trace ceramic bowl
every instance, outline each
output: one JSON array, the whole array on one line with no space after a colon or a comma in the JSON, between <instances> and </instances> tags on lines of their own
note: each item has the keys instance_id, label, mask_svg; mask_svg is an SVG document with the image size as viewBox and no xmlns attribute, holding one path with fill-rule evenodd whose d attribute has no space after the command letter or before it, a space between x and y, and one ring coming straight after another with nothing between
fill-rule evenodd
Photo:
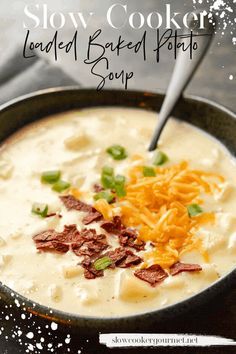
<instances>
[{"instance_id":1,"label":"ceramic bowl","mask_svg":"<svg viewBox=\"0 0 236 354\"><path fill-rule=\"evenodd\" d=\"M46 116L68 110L100 106L138 107L152 111L159 111L164 97L162 94L136 91L122 91L106 90L99 92L94 90L73 88L64 88L50 89L34 93L12 101L0 107L0 142L25 125ZM232 286L236 278L236 270L233 270L206 289L195 295L173 305L160 309L136 315L124 317L101 318L81 316L56 310L36 304L13 291L0 282L0 288L1 304L13 305L15 313L18 314L19 327L22 322L20 312L25 310L37 324L54 321L66 327L70 327L81 332L104 331L126 331L152 329L154 324L161 321L171 319L184 311L190 310L204 302L208 301L215 295ZM209 133L222 142L235 157L236 151L236 115L227 109L206 99L194 97L181 98L173 113L176 118L190 123Z\"/></svg>"}]
</instances>

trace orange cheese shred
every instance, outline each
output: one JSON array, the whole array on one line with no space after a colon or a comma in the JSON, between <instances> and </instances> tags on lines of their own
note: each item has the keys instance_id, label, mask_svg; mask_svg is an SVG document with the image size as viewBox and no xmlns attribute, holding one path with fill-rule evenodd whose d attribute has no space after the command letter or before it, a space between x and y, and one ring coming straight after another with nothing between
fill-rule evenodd
<instances>
[{"instance_id":1,"label":"orange cheese shred","mask_svg":"<svg viewBox=\"0 0 236 354\"><path fill-rule=\"evenodd\" d=\"M178 260L181 254L196 249L200 251L207 261L208 256L207 253L203 248L199 237L196 236L196 232L199 227L207 223L214 223L215 219L214 213L202 212L204 213L191 217L188 213L187 206L191 204L203 204L202 197L205 194L212 194L216 188L219 188L216 182L223 182L224 178L220 175L202 171L189 169L188 162L184 161L176 165L164 167L155 167L156 177L144 177L142 172L143 170L143 165L134 166L129 169L128 174L129 178L126 187L126 196L118 200L121 209L122 221L126 227L136 227L139 231L139 239L146 241L151 241L153 248L149 251L145 252L144 257L145 262L149 260L160 265L164 268L168 268Z\"/></svg>"}]
</instances>

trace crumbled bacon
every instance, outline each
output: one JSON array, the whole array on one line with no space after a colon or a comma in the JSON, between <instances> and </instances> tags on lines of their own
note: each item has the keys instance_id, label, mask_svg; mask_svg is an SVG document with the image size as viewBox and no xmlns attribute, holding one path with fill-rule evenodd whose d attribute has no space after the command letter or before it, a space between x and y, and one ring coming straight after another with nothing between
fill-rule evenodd
<instances>
[{"instance_id":1,"label":"crumbled bacon","mask_svg":"<svg viewBox=\"0 0 236 354\"><path fill-rule=\"evenodd\" d=\"M126 228L121 231L119 235L119 241L122 247L130 247L135 249L138 251L144 250L145 246L145 242L141 240L137 240L137 235L138 237L137 231L133 229Z\"/></svg>"},{"instance_id":2,"label":"crumbled bacon","mask_svg":"<svg viewBox=\"0 0 236 354\"><path fill-rule=\"evenodd\" d=\"M38 241L37 240L36 245L37 250L42 251L49 251L54 250L53 244L52 241Z\"/></svg>"},{"instance_id":3,"label":"crumbled bacon","mask_svg":"<svg viewBox=\"0 0 236 354\"><path fill-rule=\"evenodd\" d=\"M53 250L57 251L55 252L63 253L67 253L69 250L69 245L61 242L53 241L52 242Z\"/></svg>"},{"instance_id":4,"label":"crumbled bacon","mask_svg":"<svg viewBox=\"0 0 236 354\"><path fill-rule=\"evenodd\" d=\"M114 216L112 221L108 221L106 220L101 223L100 226L102 228L109 233L117 234L125 227L122 225L121 218L118 216Z\"/></svg>"},{"instance_id":5,"label":"crumbled bacon","mask_svg":"<svg viewBox=\"0 0 236 354\"><path fill-rule=\"evenodd\" d=\"M102 214L100 212L96 211L97 212L92 212L87 214L83 219L83 221L82 219L83 224L87 225L95 221L98 221L102 219Z\"/></svg>"},{"instance_id":6,"label":"crumbled bacon","mask_svg":"<svg viewBox=\"0 0 236 354\"><path fill-rule=\"evenodd\" d=\"M107 255L113 262L111 266L113 269L115 266L123 268L130 267L130 266L139 264L142 260L141 257L138 256L134 254L131 250L121 247L119 247L107 253Z\"/></svg>"},{"instance_id":7,"label":"crumbled bacon","mask_svg":"<svg viewBox=\"0 0 236 354\"><path fill-rule=\"evenodd\" d=\"M60 198L68 210L72 210L73 209L79 211L87 212L88 213L83 219L82 221L86 226L94 221L98 221L102 219L102 214L97 211L94 207L88 204L77 199L70 195L66 195L68 196L61 196Z\"/></svg>"},{"instance_id":8,"label":"crumbled bacon","mask_svg":"<svg viewBox=\"0 0 236 354\"><path fill-rule=\"evenodd\" d=\"M61 233L57 232L56 231L51 229L40 233L34 236L33 237L34 242L35 241L37 249L43 251L55 251L61 253L66 253L69 249L69 244L73 242L79 242L80 239L80 235L76 227L76 225L68 225L70 226L65 226L63 231Z\"/></svg>"},{"instance_id":9,"label":"crumbled bacon","mask_svg":"<svg viewBox=\"0 0 236 354\"><path fill-rule=\"evenodd\" d=\"M57 241L59 241L65 243L72 243L74 242L81 243L82 239L81 238L80 232L77 230L77 226L74 224L70 224L72 225L66 225L64 226L64 230L60 233L58 233L57 237Z\"/></svg>"},{"instance_id":10,"label":"crumbled bacon","mask_svg":"<svg viewBox=\"0 0 236 354\"><path fill-rule=\"evenodd\" d=\"M100 184L96 183L93 185L93 188L95 193L100 193L98 192L104 191L104 189Z\"/></svg>"},{"instance_id":11,"label":"crumbled bacon","mask_svg":"<svg viewBox=\"0 0 236 354\"><path fill-rule=\"evenodd\" d=\"M108 221L106 220L101 222L100 227L104 229L109 233L115 234L118 235L120 244L123 247L131 247L137 250L138 251L144 250L145 246L145 242L141 240L137 241L137 237L138 235L136 230L135 229L127 228L122 224L120 216L115 216L112 221Z\"/></svg>"},{"instance_id":12,"label":"crumbled bacon","mask_svg":"<svg viewBox=\"0 0 236 354\"><path fill-rule=\"evenodd\" d=\"M136 230L130 229L127 228L127 229L122 230L120 234L119 235L119 241L122 246L126 246L131 247L133 246L135 241L137 238L137 234Z\"/></svg>"},{"instance_id":13,"label":"crumbled bacon","mask_svg":"<svg viewBox=\"0 0 236 354\"><path fill-rule=\"evenodd\" d=\"M142 269L136 270L134 273L135 276L140 279L149 283L153 287L162 282L168 275L165 271L160 265L156 264L153 265L149 267L144 269Z\"/></svg>"},{"instance_id":14,"label":"crumbled bacon","mask_svg":"<svg viewBox=\"0 0 236 354\"><path fill-rule=\"evenodd\" d=\"M84 269L84 277L87 279L95 279L96 277L100 277L104 275L104 274L103 270L96 270L93 266L91 258L87 256L85 256L81 264Z\"/></svg>"},{"instance_id":15,"label":"crumbled bacon","mask_svg":"<svg viewBox=\"0 0 236 354\"><path fill-rule=\"evenodd\" d=\"M91 229L85 229L80 232L80 238L81 236L82 243L73 243L72 245L72 249L74 253L78 256L87 256L91 257L98 254L109 246L107 242L106 236L104 234L100 234L98 235L95 230Z\"/></svg>"},{"instance_id":16,"label":"crumbled bacon","mask_svg":"<svg viewBox=\"0 0 236 354\"><path fill-rule=\"evenodd\" d=\"M42 232L39 233L34 236L33 235L33 239L36 243L41 241L42 242L51 241L56 239L58 235L58 232L54 231L56 230L50 229L49 230Z\"/></svg>"},{"instance_id":17,"label":"crumbled bacon","mask_svg":"<svg viewBox=\"0 0 236 354\"><path fill-rule=\"evenodd\" d=\"M131 266L140 264L142 261L141 257L138 256L134 254L128 254L126 258L121 261L118 266L121 268L124 268L131 267Z\"/></svg>"},{"instance_id":18,"label":"crumbled bacon","mask_svg":"<svg viewBox=\"0 0 236 354\"><path fill-rule=\"evenodd\" d=\"M41 251L54 251L60 253L64 253L68 252L70 246L64 243L53 240L51 241L37 241L36 244L36 248Z\"/></svg>"},{"instance_id":19,"label":"crumbled bacon","mask_svg":"<svg viewBox=\"0 0 236 354\"><path fill-rule=\"evenodd\" d=\"M94 208L90 205L75 198L71 195L67 195L65 196L61 196L60 198L63 203L68 210L72 210L73 209L78 211L91 212L96 212L96 209Z\"/></svg>"},{"instance_id":20,"label":"crumbled bacon","mask_svg":"<svg viewBox=\"0 0 236 354\"><path fill-rule=\"evenodd\" d=\"M201 271L202 269L202 267L200 265L196 264L190 264L178 262L174 264L170 267L170 274L173 276L178 274L182 272L188 272L197 271Z\"/></svg>"},{"instance_id":21,"label":"crumbled bacon","mask_svg":"<svg viewBox=\"0 0 236 354\"><path fill-rule=\"evenodd\" d=\"M48 214L44 217L48 218L51 217L56 216L60 218L62 217L62 215L57 213L52 213Z\"/></svg>"},{"instance_id":22,"label":"crumbled bacon","mask_svg":"<svg viewBox=\"0 0 236 354\"><path fill-rule=\"evenodd\" d=\"M136 241L135 243L133 243L132 247L138 251L144 250L145 249L145 245L146 245L145 241L141 240Z\"/></svg>"}]
</instances>

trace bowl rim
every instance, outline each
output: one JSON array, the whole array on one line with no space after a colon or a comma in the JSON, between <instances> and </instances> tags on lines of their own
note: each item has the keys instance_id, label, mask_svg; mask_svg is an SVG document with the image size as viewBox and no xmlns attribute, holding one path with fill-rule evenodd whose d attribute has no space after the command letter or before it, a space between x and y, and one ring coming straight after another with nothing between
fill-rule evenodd
<instances>
[{"instance_id":1,"label":"bowl rim","mask_svg":"<svg viewBox=\"0 0 236 354\"><path fill-rule=\"evenodd\" d=\"M47 318L60 323L66 323L71 325L76 324L80 321L86 321L103 324L109 323L113 321L117 322L130 320L131 321L142 319L156 314L162 316L181 307L185 307L188 303L198 299L202 299L214 290L220 289L235 277L236 280L236 268L233 268L206 288L202 289L201 291L186 298L180 301L158 309L149 310L139 313L128 315L104 317L98 316L82 315L71 312L63 311L49 306L43 305L24 296L9 287L0 281L0 294L3 293L10 298L14 298L21 302L24 307L29 311L40 317ZM95 92L96 88L82 88L76 85L71 86L63 86L50 88L36 91L20 96L0 105L0 114L9 108L18 104L36 97L72 91L83 91L84 93ZM232 119L236 119L236 113L224 106L207 98L203 98L199 96L191 95L184 95L182 99L203 103L230 116ZM127 94L135 94L154 96L164 96L164 91L150 91L130 90L126 91L117 89L106 89L102 92L114 93L117 92Z\"/></svg>"}]
</instances>

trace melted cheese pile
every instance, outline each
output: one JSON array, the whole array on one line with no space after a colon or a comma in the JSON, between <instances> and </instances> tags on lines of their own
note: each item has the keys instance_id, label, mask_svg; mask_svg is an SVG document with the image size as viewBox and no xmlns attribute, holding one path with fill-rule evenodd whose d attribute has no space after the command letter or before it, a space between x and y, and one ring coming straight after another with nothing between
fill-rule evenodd
<instances>
[{"instance_id":1,"label":"melted cheese pile","mask_svg":"<svg viewBox=\"0 0 236 354\"><path fill-rule=\"evenodd\" d=\"M156 177L143 177L143 165L133 166L129 171L129 180L126 187L126 196L120 199L122 221L126 226L138 228L139 232L139 239L146 241L150 241L154 247L143 255L145 261L158 264L166 269L179 260L180 255L197 247L207 261L207 255L202 246L199 238L195 234L196 229L204 223L214 223L214 213L203 213L193 217L189 216L187 206L194 203L199 204L204 203L200 196L204 194L212 194L214 190L219 188L216 183L218 180L223 182L225 178L216 174L190 169L187 162L182 162L173 166L155 168L156 173Z\"/></svg>"}]
</instances>

